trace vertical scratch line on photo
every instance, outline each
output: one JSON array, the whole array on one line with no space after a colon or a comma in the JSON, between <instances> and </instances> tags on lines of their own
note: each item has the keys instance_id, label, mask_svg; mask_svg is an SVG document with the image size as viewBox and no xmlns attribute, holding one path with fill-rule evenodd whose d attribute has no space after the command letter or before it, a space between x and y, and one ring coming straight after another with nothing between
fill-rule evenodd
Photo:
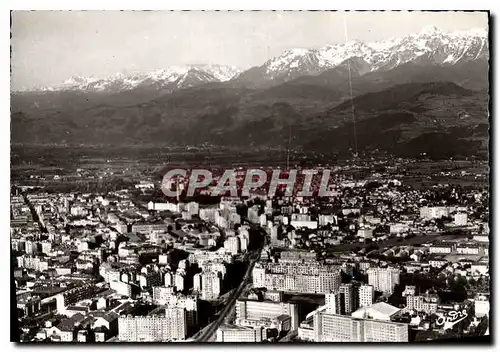
<instances>
[{"instance_id":1,"label":"vertical scratch line on photo","mask_svg":"<svg viewBox=\"0 0 500 352\"><path fill-rule=\"evenodd\" d=\"M354 145L355 151L354 149L355 154L353 155L357 156L358 152L357 140L356 121L355 116L355 112L353 96L352 85L351 68L350 61L350 57L351 56L347 55L348 75L349 84L349 88L351 104L352 115L353 127ZM344 20L345 45L347 46L348 42L347 24L346 13L344 12L343 20Z\"/></svg>"}]
</instances>

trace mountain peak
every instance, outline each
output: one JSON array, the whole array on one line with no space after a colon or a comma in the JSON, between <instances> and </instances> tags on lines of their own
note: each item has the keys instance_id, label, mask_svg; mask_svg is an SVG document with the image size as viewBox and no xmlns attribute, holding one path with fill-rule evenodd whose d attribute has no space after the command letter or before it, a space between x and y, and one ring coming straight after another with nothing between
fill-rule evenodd
<instances>
[{"instance_id":1,"label":"mountain peak","mask_svg":"<svg viewBox=\"0 0 500 352\"><path fill-rule=\"evenodd\" d=\"M357 45L365 45L365 43L359 39L355 38L357 39L353 39L347 42L346 45L354 46Z\"/></svg>"},{"instance_id":2,"label":"mountain peak","mask_svg":"<svg viewBox=\"0 0 500 352\"><path fill-rule=\"evenodd\" d=\"M282 56L296 56L305 55L310 51L309 49L299 48L292 48L294 49L289 49L284 51L282 54Z\"/></svg>"},{"instance_id":3,"label":"mountain peak","mask_svg":"<svg viewBox=\"0 0 500 352\"><path fill-rule=\"evenodd\" d=\"M175 82L194 82L193 85L215 82L225 82L237 77L243 81L260 82L265 85L270 83L285 82L306 75L316 75L343 64L346 60L357 59L363 66L360 75L372 71L384 70L386 71L413 61L429 60L435 64L455 65L460 62L485 58L488 54L487 28L477 28L461 31L446 32L433 25L422 27L420 32L401 37L388 39L370 43L355 39L345 42L328 45L318 48L294 48L282 51L280 55L270 59L260 66L251 68L244 74L238 68L210 63L168 67L147 73L136 73L132 75L125 73L103 78L75 76L53 88L43 88L43 90L77 90L110 91L128 90L140 87L150 86L167 91L179 89ZM181 80L189 72L193 79ZM198 72L197 79L192 75Z\"/></svg>"},{"instance_id":4,"label":"mountain peak","mask_svg":"<svg viewBox=\"0 0 500 352\"><path fill-rule=\"evenodd\" d=\"M461 61L473 60L484 57L487 53L487 43L484 39L488 36L486 29L474 29L461 32L455 31L448 33L433 25L423 27L420 32L406 36L369 43L356 39L341 43L329 45L316 49L291 49L283 51L280 55L267 61L261 68L262 80L279 82L290 80L305 75L316 75L340 65L348 60L357 58L364 68L358 73L363 74L371 71L388 70L412 61L428 60L436 64L453 65Z\"/></svg>"},{"instance_id":5,"label":"mountain peak","mask_svg":"<svg viewBox=\"0 0 500 352\"><path fill-rule=\"evenodd\" d=\"M431 35L442 34L443 32L443 31L434 25L429 25L424 27L423 27L419 34L422 35Z\"/></svg>"},{"instance_id":6,"label":"mountain peak","mask_svg":"<svg viewBox=\"0 0 500 352\"><path fill-rule=\"evenodd\" d=\"M98 92L110 92L133 89L141 86L152 85L165 89L177 89L183 87L175 86L176 82L181 82L185 85L186 77L192 78L193 73L197 75L197 79L191 79L189 85L191 86L199 84L214 82L222 82L230 80L242 72L238 67L213 64L197 64L195 65L172 66L145 73L136 73L132 74L121 72L115 74L107 77L98 78L93 76L86 77L80 76L73 76L66 80L60 84L53 87L45 87L38 89L43 91L62 90L88 90ZM180 80L183 76L184 80Z\"/></svg>"}]
</instances>

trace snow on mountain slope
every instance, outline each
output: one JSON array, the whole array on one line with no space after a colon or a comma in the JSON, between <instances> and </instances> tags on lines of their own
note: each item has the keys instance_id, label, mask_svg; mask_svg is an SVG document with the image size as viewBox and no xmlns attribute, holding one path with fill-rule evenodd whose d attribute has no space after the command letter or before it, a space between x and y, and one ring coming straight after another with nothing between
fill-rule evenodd
<instances>
[{"instance_id":1,"label":"snow on mountain slope","mask_svg":"<svg viewBox=\"0 0 500 352\"><path fill-rule=\"evenodd\" d=\"M488 31L484 28L478 28L465 31L445 32L434 26L423 27L419 33L399 38L394 38L372 43L364 43L356 39L342 44L329 45L316 49L288 49L280 55L267 61L262 65L243 72L235 67L220 65L197 65L173 66L143 74L130 75L121 73L107 78L85 77L72 77L61 84L53 87L47 87L41 90L59 90L118 91L129 90L140 87L152 87L169 91L191 87L212 82L223 82L235 79L241 82L256 85L285 82L306 75L317 75L332 68L343 65L349 60L352 73L362 75L370 71L389 70L409 62L429 62L438 65L454 65L462 61L474 60L488 58Z\"/></svg>"},{"instance_id":2,"label":"snow on mountain slope","mask_svg":"<svg viewBox=\"0 0 500 352\"><path fill-rule=\"evenodd\" d=\"M74 76L68 79L59 85L51 87L46 87L40 90L51 91L64 90L101 91L118 91L129 90L143 86L154 86L158 88L178 89L187 88L206 83L227 81L239 74L242 71L236 67L220 65L210 65L200 65L172 66L143 74L129 74L119 73L113 76L103 78Z\"/></svg>"},{"instance_id":3,"label":"snow on mountain slope","mask_svg":"<svg viewBox=\"0 0 500 352\"><path fill-rule=\"evenodd\" d=\"M350 41L344 44L328 45L318 49L292 49L284 51L280 56L271 59L258 68L253 68L251 72L252 78L245 72L241 74L241 78L255 82L259 79L266 80L278 80L285 81L296 78L302 75L315 75L335 67L348 60L356 58L367 63L370 67L369 71L388 70L411 61L426 60L439 65L453 65L462 60L474 60L480 58L486 58L488 54L488 30L483 28L447 33L433 26L423 28L420 33L371 43L364 43L358 40ZM361 75L365 72L357 72Z\"/></svg>"}]
</instances>

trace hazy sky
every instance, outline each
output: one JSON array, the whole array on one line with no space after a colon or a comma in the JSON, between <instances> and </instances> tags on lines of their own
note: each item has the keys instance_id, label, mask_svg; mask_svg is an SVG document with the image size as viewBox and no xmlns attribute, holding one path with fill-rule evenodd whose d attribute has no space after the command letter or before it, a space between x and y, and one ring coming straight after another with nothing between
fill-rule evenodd
<instances>
[{"instance_id":1,"label":"hazy sky","mask_svg":"<svg viewBox=\"0 0 500 352\"><path fill-rule=\"evenodd\" d=\"M365 41L372 41L419 32L424 26L434 25L446 31L467 29L487 26L487 14L466 12L353 12L346 14L342 12L203 12L137 11L17 11L12 13L12 89L16 90L59 83L74 75L103 77L120 72L145 72L173 65L212 63L231 65L247 68L258 65L290 48L309 48L345 42L344 15L347 24L349 40L358 39Z\"/></svg>"}]
</instances>

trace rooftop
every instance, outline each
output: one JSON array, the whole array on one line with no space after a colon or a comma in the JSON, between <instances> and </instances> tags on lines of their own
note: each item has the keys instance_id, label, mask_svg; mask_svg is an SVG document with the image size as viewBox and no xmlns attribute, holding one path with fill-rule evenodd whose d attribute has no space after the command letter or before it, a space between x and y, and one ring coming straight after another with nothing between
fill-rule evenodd
<instances>
[{"instance_id":1,"label":"rooftop","mask_svg":"<svg viewBox=\"0 0 500 352\"><path fill-rule=\"evenodd\" d=\"M389 304L384 302L380 302L372 305L360 308L353 313L352 315L357 317L366 315L374 311L382 315L384 315L390 317L400 311L400 309Z\"/></svg>"}]
</instances>

